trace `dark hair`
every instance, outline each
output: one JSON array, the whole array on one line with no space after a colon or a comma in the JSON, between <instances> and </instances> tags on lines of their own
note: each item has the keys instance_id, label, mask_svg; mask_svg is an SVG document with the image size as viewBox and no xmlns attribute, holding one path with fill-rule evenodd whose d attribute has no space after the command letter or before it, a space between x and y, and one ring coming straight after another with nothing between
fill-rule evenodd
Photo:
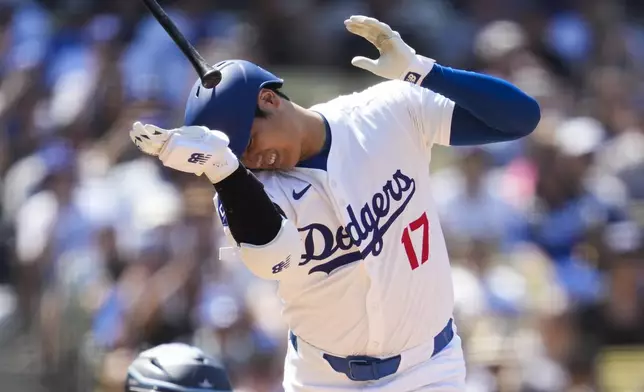
<instances>
[{"instance_id":1,"label":"dark hair","mask_svg":"<svg viewBox=\"0 0 644 392\"><path fill-rule=\"evenodd\" d=\"M275 86L267 86L266 88L271 90L277 94L280 97L290 102L290 98L285 94L279 90L279 87ZM264 111L258 106L256 107L255 116L257 118L266 118L270 115L268 113Z\"/></svg>"}]
</instances>

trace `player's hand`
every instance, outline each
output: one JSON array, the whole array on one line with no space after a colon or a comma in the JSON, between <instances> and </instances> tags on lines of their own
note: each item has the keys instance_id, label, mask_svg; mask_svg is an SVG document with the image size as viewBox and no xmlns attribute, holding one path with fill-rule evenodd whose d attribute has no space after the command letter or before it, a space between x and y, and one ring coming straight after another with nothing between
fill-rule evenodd
<instances>
[{"instance_id":1,"label":"player's hand","mask_svg":"<svg viewBox=\"0 0 644 392\"><path fill-rule=\"evenodd\" d=\"M174 130L166 130L155 126L151 124L143 124L138 121L134 123L132 128L129 133L132 142L143 152L152 156L158 156L164 145Z\"/></svg>"},{"instance_id":2,"label":"player's hand","mask_svg":"<svg viewBox=\"0 0 644 392\"><path fill-rule=\"evenodd\" d=\"M392 30L390 26L374 18L355 15L344 21L347 30L366 39L374 45L380 53L380 57L376 60L360 56L354 57L351 64L359 68L364 69L384 78L395 80L404 80L414 84L420 84L422 80L431 70L435 62L434 60L417 55L415 50L404 42L398 32Z\"/></svg>"},{"instance_id":3,"label":"player's hand","mask_svg":"<svg viewBox=\"0 0 644 392\"><path fill-rule=\"evenodd\" d=\"M213 183L219 182L235 171L239 166L239 160L228 147L229 139L225 134L219 131L214 131L202 126L187 126L168 130L149 124L144 125L137 121L130 132L130 137L136 146L145 153L152 156L158 156L164 166L180 171L194 174L200 176L205 173L209 180Z\"/></svg>"}]
</instances>

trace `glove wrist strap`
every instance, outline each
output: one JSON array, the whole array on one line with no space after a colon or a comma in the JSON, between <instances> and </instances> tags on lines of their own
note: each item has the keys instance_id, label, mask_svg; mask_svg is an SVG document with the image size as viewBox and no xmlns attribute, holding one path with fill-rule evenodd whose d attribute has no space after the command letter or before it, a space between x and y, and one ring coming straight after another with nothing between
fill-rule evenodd
<instances>
[{"instance_id":1,"label":"glove wrist strap","mask_svg":"<svg viewBox=\"0 0 644 392\"><path fill-rule=\"evenodd\" d=\"M409 67L402 75L401 80L417 85L421 85L425 78L433 68L435 61L433 59L418 55L416 55L416 60L411 63Z\"/></svg>"},{"instance_id":2,"label":"glove wrist strap","mask_svg":"<svg viewBox=\"0 0 644 392\"><path fill-rule=\"evenodd\" d=\"M209 162L209 166L203 172L212 184L216 184L223 180L229 176L239 168L240 164L238 159L232 152L228 147L227 147L223 158L214 162Z\"/></svg>"}]
</instances>

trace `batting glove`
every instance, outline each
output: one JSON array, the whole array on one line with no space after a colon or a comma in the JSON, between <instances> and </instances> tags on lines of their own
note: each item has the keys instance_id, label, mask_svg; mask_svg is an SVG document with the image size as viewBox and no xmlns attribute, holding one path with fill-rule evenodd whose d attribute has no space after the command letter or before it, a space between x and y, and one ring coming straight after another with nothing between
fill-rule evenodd
<instances>
[{"instance_id":1,"label":"batting glove","mask_svg":"<svg viewBox=\"0 0 644 392\"><path fill-rule=\"evenodd\" d=\"M352 16L344 22L348 31L364 38L373 44L380 53L380 57L376 60L360 56L354 57L351 63L357 67L366 70L386 79L403 80L415 84L420 84L433 67L435 60L418 55L415 50L405 43L398 32L392 30L390 26L374 18L363 16Z\"/></svg>"},{"instance_id":2,"label":"batting glove","mask_svg":"<svg viewBox=\"0 0 644 392\"><path fill-rule=\"evenodd\" d=\"M158 157L165 166L180 171L194 174L198 176L205 174L213 184L219 182L234 172L239 166L239 161L232 151L228 148L229 140L225 134L219 131L214 131L202 126L185 126L180 128L168 130L149 124L144 125L137 121L130 132L130 138L139 149L149 155Z\"/></svg>"}]
</instances>

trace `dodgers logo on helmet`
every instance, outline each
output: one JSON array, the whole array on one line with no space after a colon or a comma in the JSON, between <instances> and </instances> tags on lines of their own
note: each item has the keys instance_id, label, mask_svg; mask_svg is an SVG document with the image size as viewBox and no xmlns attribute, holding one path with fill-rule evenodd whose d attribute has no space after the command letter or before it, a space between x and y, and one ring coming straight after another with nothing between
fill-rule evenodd
<instances>
[{"instance_id":1,"label":"dodgers logo on helmet","mask_svg":"<svg viewBox=\"0 0 644 392\"><path fill-rule=\"evenodd\" d=\"M303 266L312 261L320 261L332 258L334 254L343 251L347 251L354 247L361 249L343 254L323 264L317 265L310 269L309 274L316 272L322 272L329 274L334 270L343 266L363 259L369 255L377 256L382 252L384 244L383 237L396 219L400 216L414 195L416 187L415 180L398 170L393 175L392 180L388 180L383 187L381 192L375 194L359 210L355 210L350 204L346 209L350 220L346 227L339 227L333 230L322 224L314 223L298 229L307 234L304 242L305 252L299 265Z\"/></svg>"}]
</instances>

